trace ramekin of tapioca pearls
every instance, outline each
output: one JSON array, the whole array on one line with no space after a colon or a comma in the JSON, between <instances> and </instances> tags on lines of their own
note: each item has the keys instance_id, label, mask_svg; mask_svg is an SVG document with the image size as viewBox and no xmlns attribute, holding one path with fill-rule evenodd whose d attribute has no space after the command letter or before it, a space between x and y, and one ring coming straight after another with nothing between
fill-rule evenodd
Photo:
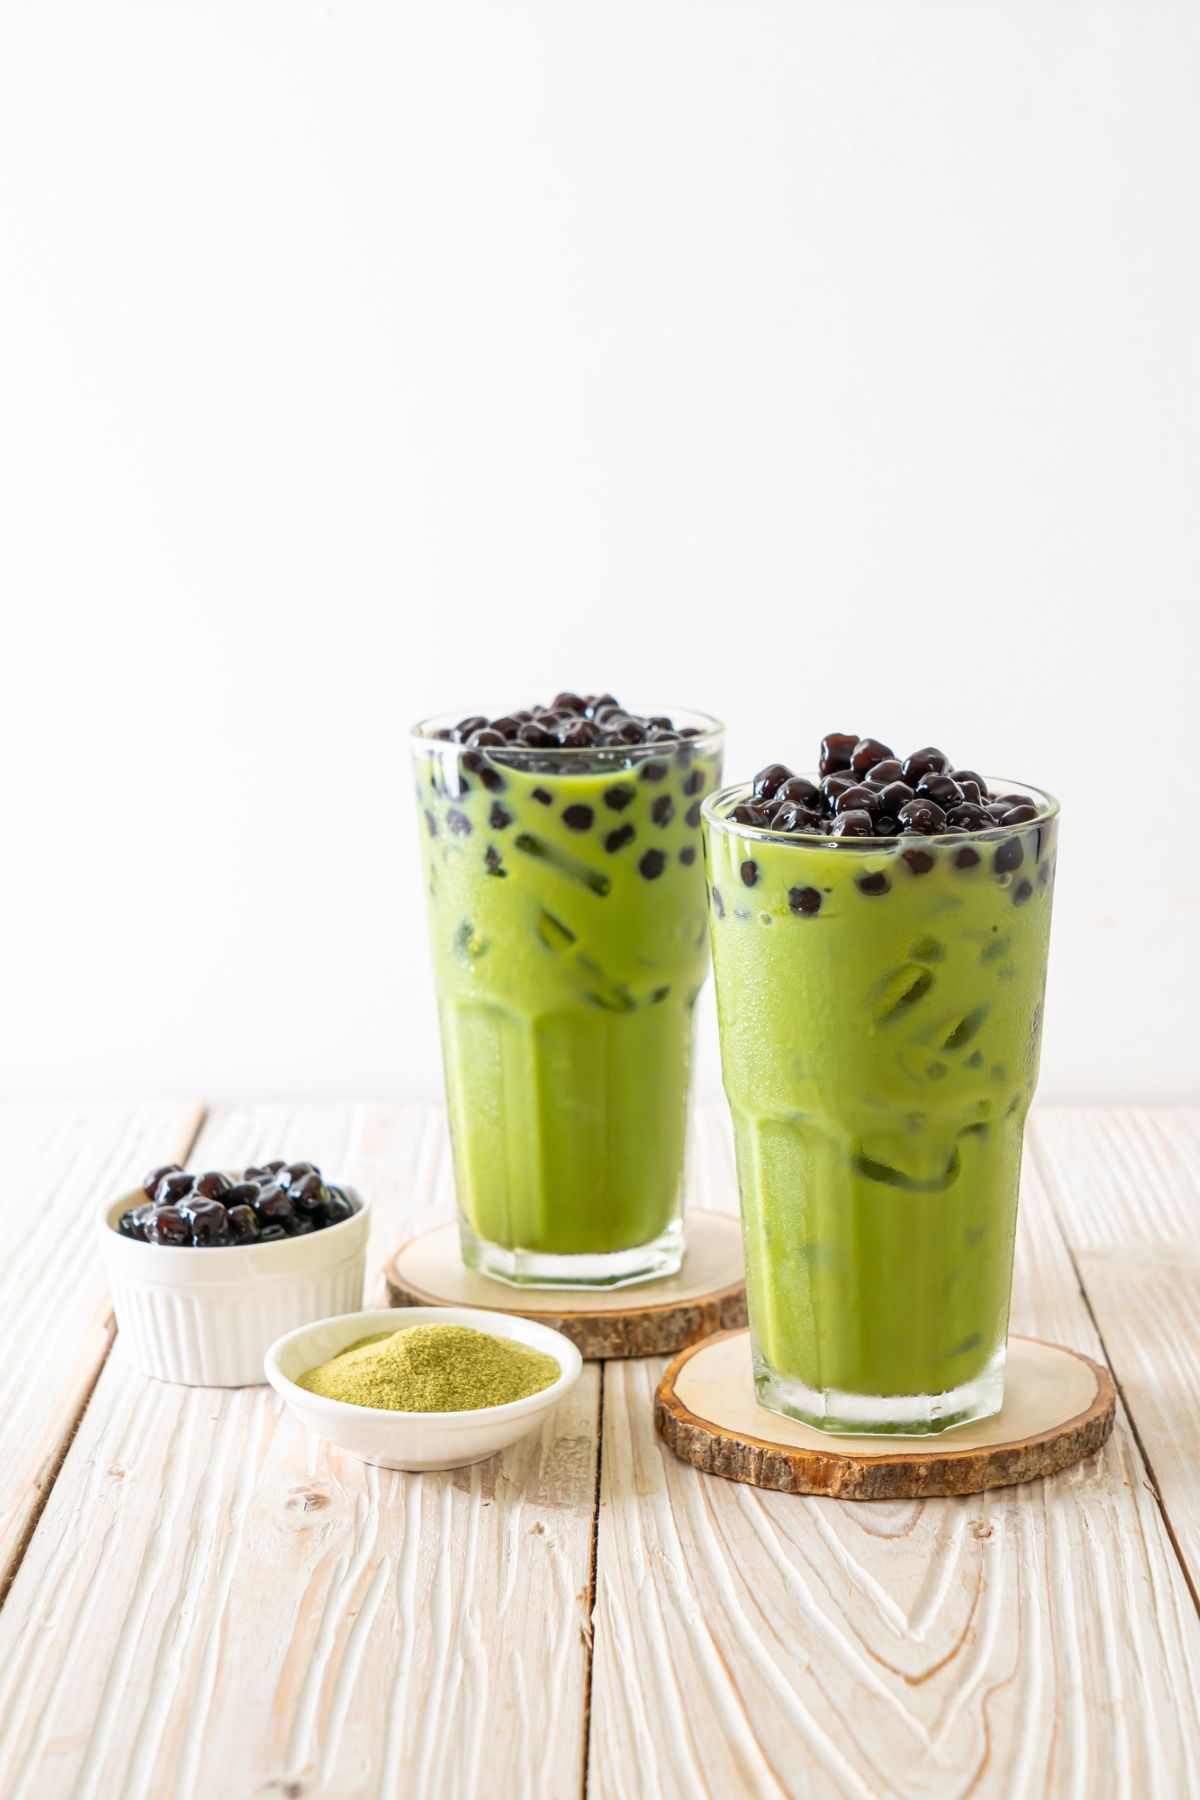
<instances>
[{"instance_id":1,"label":"ramekin of tapioca pearls","mask_svg":"<svg viewBox=\"0 0 1200 1800\"><path fill-rule=\"evenodd\" d=\"M239 1172L209 1170L197 1175L170 1164L152 1170L140 1188L104 1204L97 1218L101 1251L110 1280L120 1346L137 1368L153 1378L189 1385L232 1387L262 1383L264 1353L280 1335L312 1322L362 1307L370 1207L354 1189L328 1183L315 1163L274 1161Z\"/></svg>"}]
</instances>

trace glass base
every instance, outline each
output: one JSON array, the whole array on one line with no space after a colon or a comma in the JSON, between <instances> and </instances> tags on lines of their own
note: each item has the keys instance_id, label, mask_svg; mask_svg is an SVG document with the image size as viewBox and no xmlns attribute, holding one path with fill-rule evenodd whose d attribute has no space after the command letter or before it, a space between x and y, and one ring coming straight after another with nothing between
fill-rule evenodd
<instances>
[{"instance_id":1,"label":"glass base","mask_svg":"<svg viewBox=\"0 0 1200 1800\"><path fill-rule=\"evenodd\" d=\"M772 1370L755 1352L754 1361L755 1385L759 1402L770 1410L831 1434L917 1436L932 1435L957 1425L994 1416L1001 1408L1004 1393L1005 1349L1002 1345L978 1377L942 1393L890 1396L813 1389L795 1377Z\"/></svg>"},{"instance_id":2,"label":"glass base","mask_svg":"<svg viewBox=\"0 0 1200 1800\"><path fill-rule=\"evenodd\" d=\"M657 1238L637 1247L604 1253L554 1254L501 1246L479 1238L465 1220L459 1219L463 1262L472 1270L518 1288L550 1288L609 1289L658 1279L676 1274L682 1266L685 1244L683 1224L679 1219Z\"/></svg>"}]
</instances>

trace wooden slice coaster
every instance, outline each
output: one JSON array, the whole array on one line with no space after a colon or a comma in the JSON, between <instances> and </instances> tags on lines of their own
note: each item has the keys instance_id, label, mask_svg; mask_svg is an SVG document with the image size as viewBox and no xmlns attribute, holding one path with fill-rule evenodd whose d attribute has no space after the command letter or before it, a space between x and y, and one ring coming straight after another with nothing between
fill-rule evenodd
<instances>
[{"instance_id":1,"label":"wooden slice coaster","mask_svg":"<svg viewBox=\"0 0 1200 1800\"><path fill-rule=\"evenodd\" d=\"M514 1313L562 1331L588 1360L670 1354L719 1331L744 1326L746 1319L740 1227L736 1217L694 1210L687 1217L687 1254L679 1275L622 1288L595 1290L518 1288L471 1271L462 1262L457 1225L446 1225L405 1242L384 1267L392 1305L448 1305Z\"/></svg>"},{"instance_id":2,"label":"wooden slice coaster","mask_svg":"<svg viewBox=\"0 0 1200 1800\"><path fill-rule=\"evenodd\" d=\"M1116 1388L1107 1370L1079 1352L1035 1339L1015 1337L1009 1339L1005 1402L997 1416L924 1437L852 1437L824 1433L763 1408L755 1399L749 1331L726 1332L682 1352L667 1369L656 1394L656 1428L676 1455L704 1471L766 1488L852 1500L939 1497L972 1493L1052 1475L1102 1447L1112 1431Z\"/></svg>"}]
</instances>

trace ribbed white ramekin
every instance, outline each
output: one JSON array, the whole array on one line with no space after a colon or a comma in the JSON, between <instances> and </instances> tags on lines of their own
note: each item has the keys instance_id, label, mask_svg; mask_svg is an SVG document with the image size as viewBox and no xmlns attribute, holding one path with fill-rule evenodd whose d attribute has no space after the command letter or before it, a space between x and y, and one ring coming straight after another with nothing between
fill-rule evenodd
<instances>
[{"instance_id":1,"label":"ribbed white ramekin","mask_svg":"<svg viewBox=\"0 0 1200 1800\"><path fill-rule=\"evenodd\" d=\"M137 1368L155 1378L188 1385L233 1387L264 1382L264 1354L279 1337L306 1324L362 1308L370 1208L353 1190L343 1189L359 1208L350 1219L311 1234L254 1245L213 1247L163 1246L122 1237L115 1227L123 1211L146 1202L140 1189L102 1206L97 1227L122 1343Z\"/></svg>"}]
</instances>

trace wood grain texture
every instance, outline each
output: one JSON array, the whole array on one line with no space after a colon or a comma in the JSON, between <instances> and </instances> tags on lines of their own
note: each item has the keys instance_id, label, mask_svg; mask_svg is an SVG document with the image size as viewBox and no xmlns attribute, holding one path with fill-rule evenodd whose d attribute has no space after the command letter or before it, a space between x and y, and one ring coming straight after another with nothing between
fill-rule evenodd
<instances>
[{"instance_id":1,"label":"wood grain texture","mask_svg":"<svg viewBox=\"0 0 1200 1800\"><path fill-rule=\"evenodd\" d=\"M675 1357L665 1370L655 1395L655 1428L674 1455L703 1472L785 1492L859 1501L960 1496L1047 1477L1096 1452L1108 1439L1114 1422L1116 1390L1106 1367L1082 1355L1029 1339L1010 1340L1007 1394L1011 1397L1021 1368L1037 1368L1032 1359L1042 1352L1049 1372L1043 1383L1051 1404L1037 1408L1036 1429L1023 1434L1005 1424L1004 1415L951 1434L896 1441L890 1454L880 1454L880 1445L793 1427L764 1411L759 1415L745 1407L754 1382L747 1332L724 1333ZM1070 1405L1062 1405L1062 1364L1073 1381L1082 1371L1087 1388L1087 1405L1073 1389ZM721 1357L728 1405L723 1404L718 1383L705 1386L701 1366ZM738 1348L737 1360L724 1361L734 1343ZM681 1391L691 1377L691 1393Z\"/></svg>"},{"instance_id":2,"label":"wood grain texture","mask_svg":"<svg viewBox=\"0 0 1200 1800\"><path fill-rule=\"evenodd\" d=\"M688 1469L655 1440L650 1410L661 1361L606 1366L589 1784L591 1800L628 1795L875 1795L1182 1794L1200 1791L1200 1623L1123 1413L1105 1450L1050 1481L954 1500L882 1502L871 1507L760 1491ZM1100 1347L1033 1159L1025 1172L1013 1328L1078 1347L1099 1360ZM711 1122L706 1129L705 1188L732 1191L731 1150Z\"/></svg>"},{"instance_id":3,"label":"wood grain texture","mask_svg":"<svg viewBox=\"0 0 1200 1800\"><path fill-rule=\"evenodd\" d=\"M0 1416L4 1451L0 1459L0 1594L2 1598L111 1342L111 1307L94 1240L94 1216L102 1201L138 1183L149 1166L183 1157L195 1134L203 1109L195 1102L77 1104L9 1103L0 1108Z\"/></svg>"},{"instance_id":4,"label":"wood grain texture","mask_svg":"<svg viewBox=\"0 0 1200 1800\"><path fill-rule=\"evenodd\" d=\"M1200 1108L1096 1109L1053 1109L1037 1117L1031 1148L1047 1185L1107 1353L1131 1413L1179 1552L1200 1605Z\"/></svg>"},{"instance_id":5,"label":"wood grain texture","mask_svg":"<svg viewBox=\"0 0 1200 1800\"><path fill-rule=\"evenodd\" d=\"M125 1367L118 1344L103 1373L0 1619L0 1788L7 1800L142 1796L519 1794L555 1796L577 1793L582 1769L599 1373L591 1368L542 1431L489 1463L451 1474L412 1476L371 1468L311 1439L268 1390L190 1390L152 1382ZM369 1106L239 1109L214 1116L192 1160L225 1166L280 1153L310 1156L368 1193L375 1203L373 1266L402 1234L434 1216L450 1195L443 1120L435 1109Z\"/></svg>"}]
</instances>

